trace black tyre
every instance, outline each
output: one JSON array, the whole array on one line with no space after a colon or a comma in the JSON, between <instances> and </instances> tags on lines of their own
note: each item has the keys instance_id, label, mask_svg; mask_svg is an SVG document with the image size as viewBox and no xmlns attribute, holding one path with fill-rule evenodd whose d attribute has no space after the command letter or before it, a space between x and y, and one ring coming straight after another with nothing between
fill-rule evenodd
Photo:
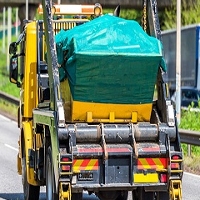
<instances>
[{"instance_id":1,"label":"black tyre","mask_svg":"<svg viewBox=\"0 0 200 200\"><path fill-rule=\"evenodd\" d=\"M145 192L144 188L139 188L135 190L132 192L132 199L135 200L153 200L157 199L156 197L156 193L154 192Z\"/></svg>"},{"instance_id":2,"label":"black tyre","mask_svg":"<svg viewBox=\"0 0 200 200\"><path fill-rule=\"evenodd\" d=\"M71 200L82 200L83 196L83 194L81 193L72 193L72 195Z\"/></svg>"},{"instance_id":3,"label":"black tyre","mask_svg":"<svg viewBox=\"0 0 200 200\"><path fill-rule=\"evenodd\" d=\"M101 191L95 194L99 197L100 200L116 200L120 195L120 191Z\"/></svg>"},{"instance_id":4,"label":"black tyre","mask_svg":"<svg viewBox=\"0 0 200 200\"><path fill-rule=\"evenodd\" d=\"M116 199L117 200L128 200L128 191L120 191L120 193Z\"/></svg>"},{"instance_id":5,"label":"black tyre","mask_svg":"<svg viewBox=\"0 0 200 200\"><path fill-rule=\"evenodd\" d=\"M27 178L26 160L26 156L24 153L22 160L22 180L24 195L24 200L39 200L40 190L40 186L34 186L28 183Z\"/></svg>"},{"instance_id":6,"label":"black tyre","mask_svg":"<svg viewBox=\"0 0 200 200\"><path fill-rule=\"evenodd\" d=\"M169 200L170 199L169 192L157 192L157 199L155 200Z\"/></svg>"},{"instance_id":7,"label":"black tyre","mask_svg":"<svg viewBox=\"0 0 200 200\"><path fill-rule=\"evenodd\" d=\"M46 199L49 200L58 200L58 194L56 192L55 180L53 168L52 159L52 154L50 146L47 151L46 164Z\"/></svg>"}]
</instances>

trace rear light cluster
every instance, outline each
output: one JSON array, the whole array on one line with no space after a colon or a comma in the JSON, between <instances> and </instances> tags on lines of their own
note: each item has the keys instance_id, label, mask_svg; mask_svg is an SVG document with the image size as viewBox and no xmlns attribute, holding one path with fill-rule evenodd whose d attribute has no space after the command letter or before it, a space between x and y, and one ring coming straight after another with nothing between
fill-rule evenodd
<instances>
[{"instance_id":1,"label":"rear light cluster","mask_svg":"<svg viewBox=\"0 0 200 200\"><path fill-rule=\"evenodd\" d=\"M169 165L171 173L179 173L183 170L181 168L182 158L178 155L173 155L171 158L170 167ZM166 173L160 173L160 182L163 183L167 183L169 174L165 172Z\"/></svg>"},{"instance_id":2,"label":"rear light cluster","mask_svg":"<svg viewBox=\"0 0 200 200\"><path fill-rule=\"evenodd\" d=\"M171 170L180 170L181 169L180 162L181 164L181 159L178 155L174 155L173 157L172 155L171 162Z\"/></svg>"},{"instance_id":3,"label":"rear light cluster","mask_svg":"<svg viewBox=\"0 0 200 200\"><path fill-rule=\"evenodd\" d=\"M165 173L161 173L160 176L160 182L163 183L167 183L168 178L167 180L167 174Z\"/></svg>"},{"instance_id":4,"label":"rear light cluster","mask_svg":"<svg viewBox=\"0 0 200 200\"><path fill-rule=\"evenodd\" d=\"M61 163L61 170L64 172L70 172L71 170L72 165L72 161L67 157L62 157L61 160L60 165Z\"/></svg>"}]
</instances>

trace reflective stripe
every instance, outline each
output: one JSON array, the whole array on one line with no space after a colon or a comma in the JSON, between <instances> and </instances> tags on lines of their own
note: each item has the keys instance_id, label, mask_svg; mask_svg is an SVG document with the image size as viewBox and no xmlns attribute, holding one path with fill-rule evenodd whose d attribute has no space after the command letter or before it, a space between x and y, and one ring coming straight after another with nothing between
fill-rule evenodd
<instances>
[{"instance_id":1,"label":"reflective stripe","mask_svg":"<svg viewBox=\"0 0 200 200\"><path fill-rule=\"evenodd\" d=\"M76 159L78 160L74 160L73 163L73 169L74 171L89 170L98 170L99 166L98 159Z\"/></svg>"},{"instance_id":2,"label":"reflective stripe","mask_svg":"<svg viewBox=\"0 0 200 200\"><path fill-rule=\"evenodd\" d=\"M140 169L153 169L157 170L159 169L163 169L167 168L167 158L139 158L137 164L137 168Z\"/></svg>"}]
</instances>

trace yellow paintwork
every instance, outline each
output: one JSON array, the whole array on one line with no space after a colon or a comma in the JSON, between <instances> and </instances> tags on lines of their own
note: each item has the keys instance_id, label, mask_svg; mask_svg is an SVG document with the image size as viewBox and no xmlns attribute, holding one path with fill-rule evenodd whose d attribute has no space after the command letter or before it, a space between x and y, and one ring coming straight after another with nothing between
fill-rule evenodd
<instances>
[{"instance_id":1,"label":"yellow paintwork","mask_svg":"<svg viewBox=\"0 0 200 200\"><path fill-rule=\"evenodd\" d=\"M70 183L64 182L60 182L59 189L59 200L71 200L71 195L72 197L71 191L71 187ZM65 189L66 190L62 189L65 188L63 187L68 188L67 190Z\"/></svg>"},{"instance_id":2,"label":"yellow paintwork","mask_svg":"<svg viewBox=\"0 0 200 200\"><path fill-rule=\"evenodd\" d=\"M28 183L32 184L33 185L38 185L34 178L34 172L33 168L29 168L28 151L28 149L33 149L33 138L32 121L28 121L29 118L32 118L32 113L33 109L37 107L38 101L38 95L37 88L38 90L37 81L37 56L36 35L37 37L36 30L36 22L32 22L28 23L26 27L25 26L26 32L26 44L30 44L29 45L25 45L24 52L25 53L23 67L21 70L23 74L22 85L20 92L20 104L21 109L20 112L22 115L22 117L20 117L20 127L22 130L22 132L24 139L25 144L24 144L24 148L26 152L26 157L27 179ZM22 158L21 151L22 151L21 147L23 144L21 144L21 138L19 141L19 153L17 157L17 165L18 173L22 175Z\"/></svg>"},{"instance_id":3,"label":"yellow paintwork","mask_svg":"<svg viewBox=\"0 0 200 200\"><path fill-rule=\"evenodd\" d=\"M170 180L170 184L169 188L170 198L172 200L182 200L182 184L181 180Z\"/></svg>"},{"instance_id":4,"label":"yellow paintwork","mask_svg":"<svg viewBox=\"0 0 200 200\"><path fill-rule=\"evenodd\" d=\"M73 101L72 104L72 121L77 121L98 122L135 122L135 123L139 121L149 121L150 119L152 109L152 105L151 103L147 104L115 104L95 103L85 102Z\"/></svg>"},{"instance_id":5,"label":"yellow paintwork","mask_svg":"<svg viewBox=\"0 0 200 200\"><path fill-rule=\"evenodd\" d=\"M71 96L69 84L67 79L65 81L61 82L60 81L60 86L61 96L63 100L65 113L65 120L67 121L71 121Z\"/></svg>"},{"instance_id":6,"label":"yellow paintwork","mask_svg":"<svg viewBox=\"0 0 200 200\"><path fill-rule=\"evenodd\" d=\"M33 149L33 138L32 121L26 121L28 122L23 122L22 127L23 125L24 135L24 140L25 144L24 145L26 152L26 159L27 163L26 161L27 176L27 180L29 184L34 185L38 185L34 178L34 170L33 168L29 168L28 151L29 149Z\"/></svg>"},{"instance_id":7,"label":"yellow paintwork","mask_svg":"<svg viewBox=\"0 0 200 200\"><path fill-rule=\"evenodd\" d=\"M36 31L36 22L32 22L27 25L26 30L26 42L28 45L27 44L25 49L24 64L24 77L23 84L24 90L23 94L24 112L24 118L28 118L32 117L32 110L36 107L37 103L38 96L37 89L37 74L36 76L37 68L37 48L36 43L37 45L36 36L37 36Z\"/></svg>"},{"instance_id":8,"label":"yellow paintwork","mask_svg":"<svg viewBox=\"0 0 200 200\"><path fill-rule=\"evenodd\" d=\"M158 176L158 174L156 173L149 173L145 175L146 174L140 173L138 174L134 174L133 181L134 179L134 183L157 183L159 181Z\"/></svg>"}]
</instances>

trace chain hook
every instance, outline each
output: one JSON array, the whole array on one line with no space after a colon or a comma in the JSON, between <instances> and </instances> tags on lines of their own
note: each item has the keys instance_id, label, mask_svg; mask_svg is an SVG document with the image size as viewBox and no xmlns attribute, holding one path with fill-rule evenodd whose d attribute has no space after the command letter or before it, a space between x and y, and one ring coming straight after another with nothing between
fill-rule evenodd
<instances>
[{"instance_id":1,"label":"chain hook","mask_svg":"<svg viewBox=\"0 0 200 200\"><path fill-rule=\"evenodd\" d=\"M147 27L147 4L146 0L143 0L143 28L146 33Z\"/></svg>"}]
</instances>

